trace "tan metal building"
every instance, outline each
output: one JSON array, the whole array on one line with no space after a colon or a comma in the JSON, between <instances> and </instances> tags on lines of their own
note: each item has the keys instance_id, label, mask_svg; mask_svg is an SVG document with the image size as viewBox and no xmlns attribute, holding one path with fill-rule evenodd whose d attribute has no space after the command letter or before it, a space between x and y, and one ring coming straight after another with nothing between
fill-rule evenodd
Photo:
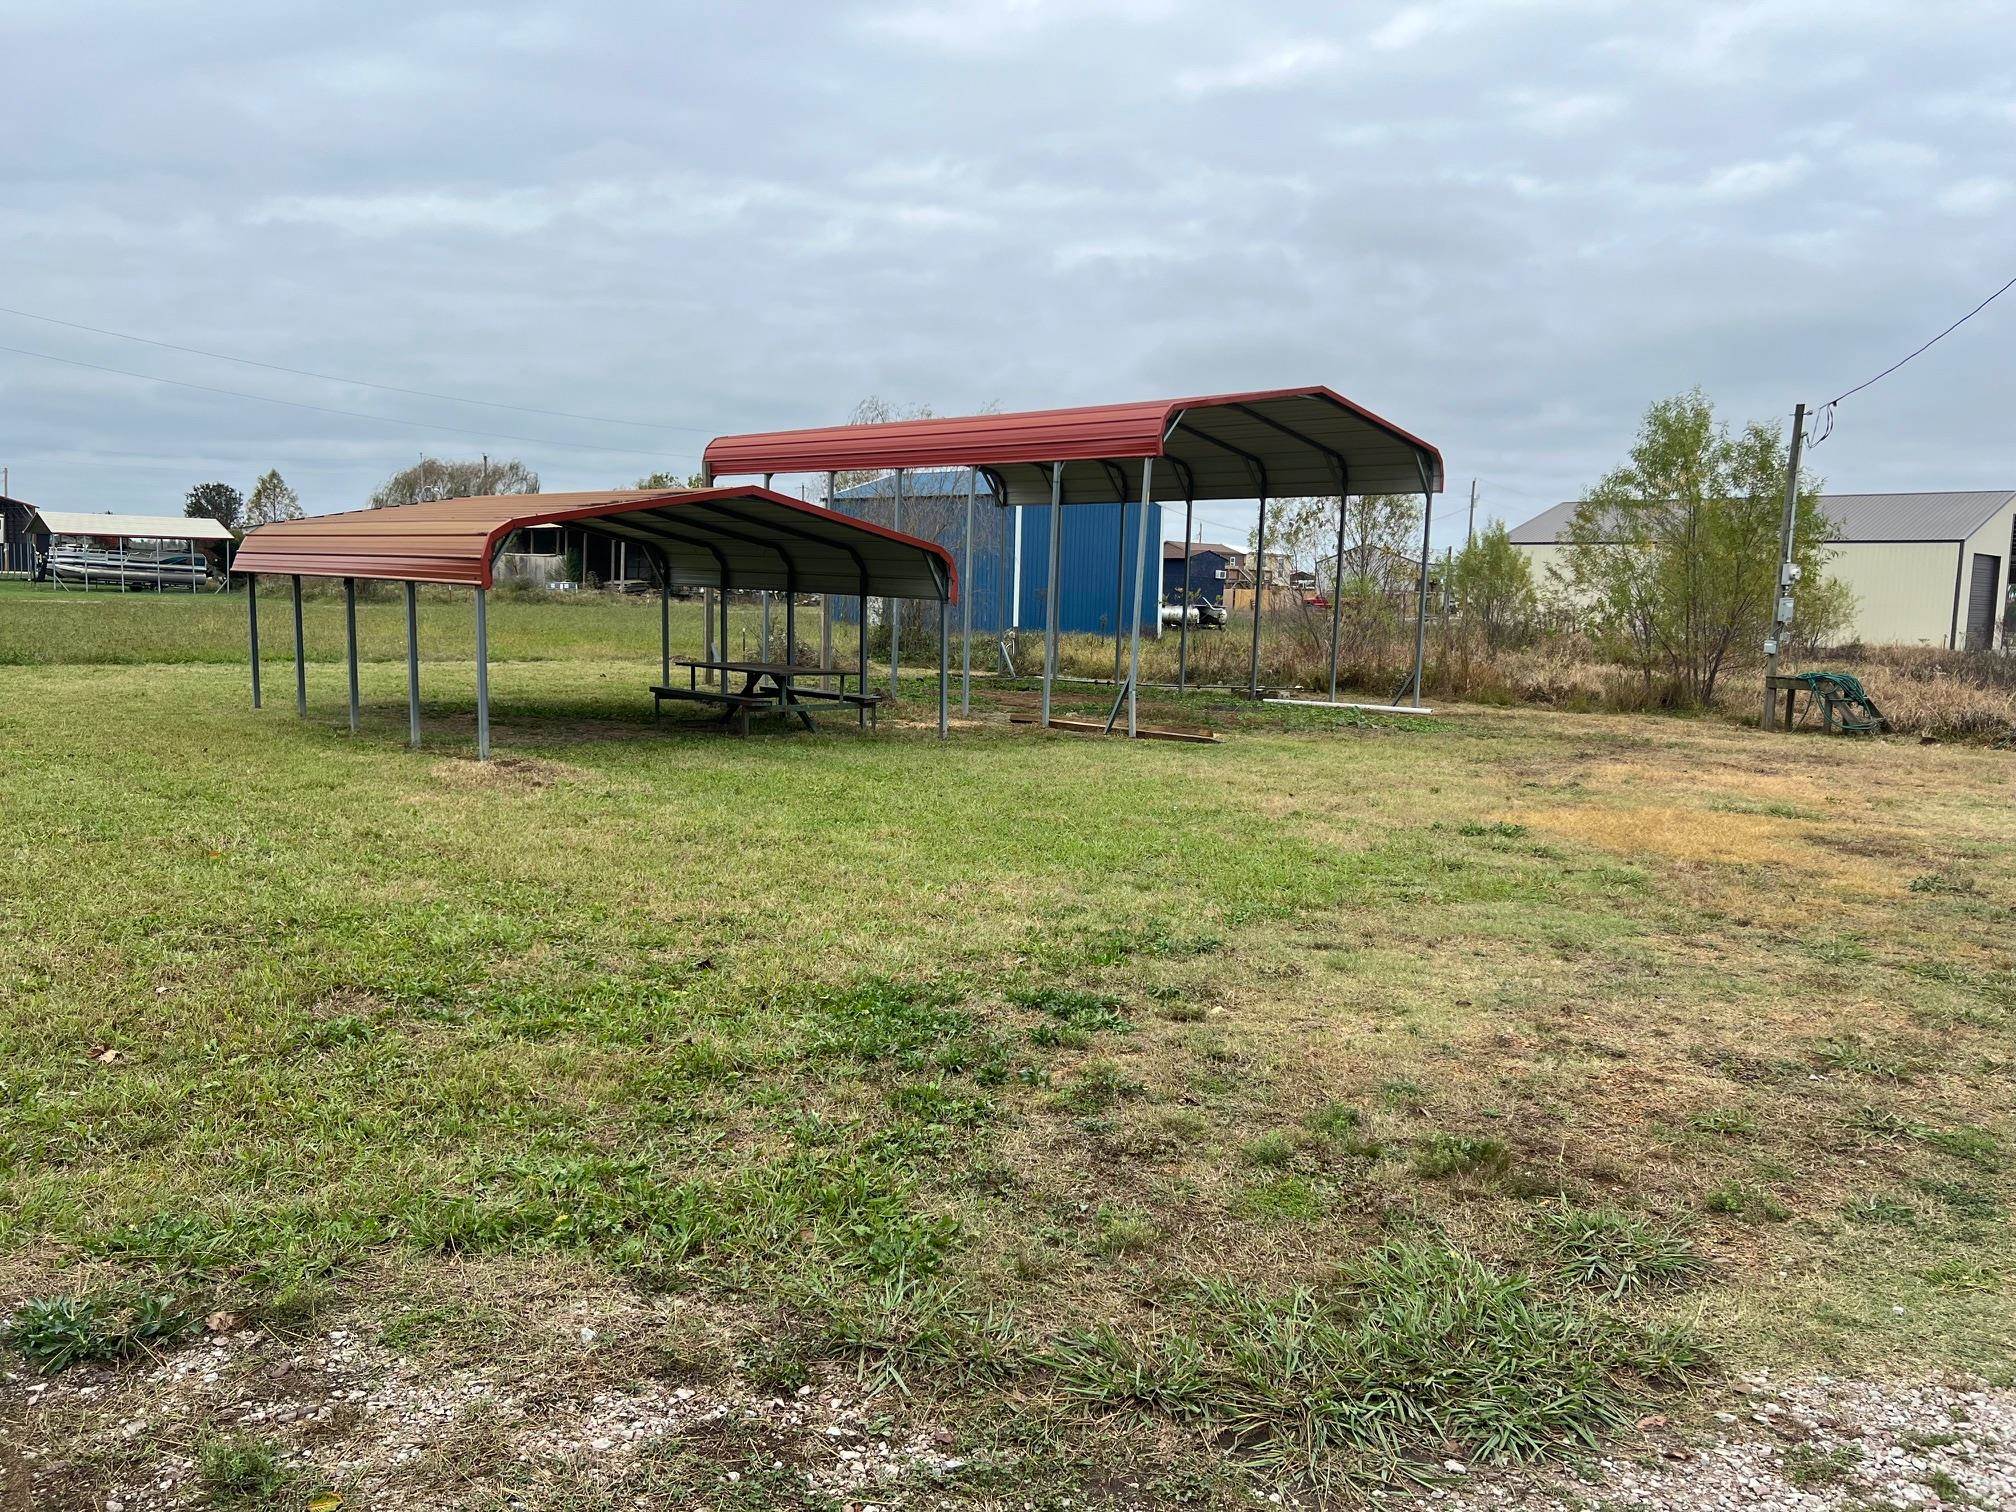
<instances>
[{"instance_id":1,"label":"tan metal building","mask_svg":"<svg viewBox=\"0 0 2016 1512\"><path fill-rule=\"evenodd\" d=\"M2016 491L1995 491L1822 495L1820 508L1834 525L1825 574L1843 582L1856 597L1849 638L1869 644L1919 644L1976 650L2008 646L2011 556L2016 553ZM1510 531L1510 540L1533 560L1537 580L1544 586L1549 568L1561 563L1570 549L1559 541L1577 505L1571 501L1552 507Z\"/></svg>"}]
</instances>

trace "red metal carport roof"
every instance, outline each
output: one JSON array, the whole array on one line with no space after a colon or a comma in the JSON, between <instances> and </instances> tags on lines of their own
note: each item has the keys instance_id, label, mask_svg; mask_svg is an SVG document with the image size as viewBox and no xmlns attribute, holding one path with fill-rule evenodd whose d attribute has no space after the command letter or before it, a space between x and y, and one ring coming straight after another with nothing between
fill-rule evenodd
<instances>
[{"instance_id":1,"label":"red metal carport roof","mask_svg":"<svg viewBox=\"0 0 2016 1512\"><path fill-rule=\"evenodd\" d=\"M511 532L532 526L562 525L662 551L672 585L956 600L956 572L951 554L931 542L848 517L760 487L742 485L686 491L623 491L461 498L311 517L261 526L246 536L231 565L235 573L399 580L489 588L498 551Z\"/></svg>"},{"instance_id":2,"label":"red metal carport roof","mask_svg":"<svg viewBox=\"0 0 2016 1512\"><path fill-rule=\"evenodd\" d=\"M1155 480L1158 497L1224 498L1289 497L1352 493L1410 493L1443 487L1443 463L1438 449L1323 386L1061 409L726 436L711 441L704 456L709 478L868 469L976 466L994 475L998 497L1011 504L1038 504L1050 501L1049 463L1065 463L1065 502L1111 502L1121 491L1138 498L1143 460L1168 459Z\"/></svg>"}]
</instances>

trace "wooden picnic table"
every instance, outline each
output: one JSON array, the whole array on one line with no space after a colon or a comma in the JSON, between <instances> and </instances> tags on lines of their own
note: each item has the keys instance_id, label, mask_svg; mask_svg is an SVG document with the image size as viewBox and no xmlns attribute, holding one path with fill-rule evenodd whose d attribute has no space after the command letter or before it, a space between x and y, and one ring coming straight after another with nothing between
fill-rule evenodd
<instances>
[{"instance_id":1,"label":"wooden picnic table","mask_svg":"<svg viewBox=\"0 0 2016 1512\"><path fill-rule=\"evenodd\" d=\"M685 690L661 686L654 687L654 714L665 698L722 703L721 724L735 722L746 735L750 713L780 711L795 716L807 730L817 729L806 706L807 702L831 702L857 707L872 717L879 706L879 696L844 691L847 677L860 678L858 668L812 667L787 663L679 657L678 662L689 670L689 687ZM697 682L700 670L723 673L723 690L700 689ZM838 690L799 687L802 680L838 678ZM726 691L729 680L739 675L744 681L739 692Z\"/></svg>"}]
</instances>

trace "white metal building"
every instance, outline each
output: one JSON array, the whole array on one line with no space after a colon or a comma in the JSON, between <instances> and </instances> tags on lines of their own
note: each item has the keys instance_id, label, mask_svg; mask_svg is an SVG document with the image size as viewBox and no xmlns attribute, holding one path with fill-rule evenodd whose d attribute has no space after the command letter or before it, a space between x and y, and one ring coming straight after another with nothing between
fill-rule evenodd
<instances>
[{"instance_id":1,"label":"white metal building","mask_svg":"<svg viewBox=\"0 0 2016 1512\"><path fill-rule=\"evenodd\" d=\"M2016 491L1822 495L1821 510L1835 525L1825 574L1844 582L1856 598L1849 638L1870 644L1921 644L1980 650L2007 645L2011 556L2016 553ZM1532 558L1539 583L1571 548L1559 543L1577 504L1558 504L1511 530L1509 539Z\"/></svg>"}]
</instances>

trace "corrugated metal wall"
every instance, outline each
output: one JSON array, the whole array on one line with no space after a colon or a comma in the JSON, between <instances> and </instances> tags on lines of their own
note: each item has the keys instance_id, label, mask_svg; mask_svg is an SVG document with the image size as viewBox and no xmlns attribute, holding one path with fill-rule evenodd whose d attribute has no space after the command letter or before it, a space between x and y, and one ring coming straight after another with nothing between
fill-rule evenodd
<instances>
[{"instance_id":1,"label":"corrugated metal wall","mask_svg":"<svg viewBox=\"0 0 2016 1512\"><path fill-rule=\"evenodd\" d=\"M1041 631L1047 610L1048 507L1003 510L997 507L982 481L974 508L973 560L970 569L961 561L962 593L971 593L974 632L994 634L1008 626L1015 577L1012 555L1017 512L1021 514L1020 624L1025 631ZM1140 518L1139 505L1126 506L1124 556L1121 549L1122 514L1120 505L1072 505L1064 509L1062 632L1112 635L1132 604L1135 540ZM935 470L906 478L901 529L942 545L960 560L965 522L965 471ZM882 525L893 525L893 485L885 477L841 491L834 506L841 512ZM1161 505L1151 505L1149 521L1149 575L1142 588L1142 633L1153 636L1159 628L1158 562L1161 542ZM1116 616L1116 572L1125 573L1120 615ZM836 616L852 622L853 608L845 601L836 601ZM954 606L954 629L961 610Z\"/></svg>"},{"instance_id":2,"label":"corrugated metal wall","mask_svg":"<svg viewBox=\"0 0 2016 1512\"><path fill-rule=\"evenodd\" d=\"M982 482L973 506L972 563L963 560L966 508L965 471L938 470L907 480L900 524L896 523L892 483L883 478L842 491L834 504L837 512L936 542L951 553L958 568L961 600L971 599L971 621L976 636L993 636L1006 627L1013 566L1007 555L1013 532L1012 515L997 508ZM851 599L835 600L835 618L852 624L856 610ZM964 610L963 604L953 605L951 625L956 636ZM928 486L930 492L912 493L919 481Z\"/></svg>"},{"instance_id":3,"label":"corrugated metal wall","mask_svg":"<svg viewBox=\"0 0 2016 1512\"><path fill-rule=\"evenodd\" d=\"M0 572L27 574L32 571L34 550L32 538L28 533L28 505L7 498L0 501Z\"/></svg>"},{"instance_id":4,"label":"corrugated metal wall","mask_svg":"<svg viewBox=\"0 0 2016 1512\"><path fill-rule=\"evenodd\" d=\"M1062 594L1058 605L1062 632L1112 635L1127 627L1133 604L1135 556L1141 505L1069 505L1062 510ZM1021 623L1025 629L1042 630L1047 617L1049 506L1022 508ZM1159 573L1156 569L1161 547L1161 505L1149 505L1149 573L1142 592L1141 627L1144 635L1156 635L1159 625Z\"/></svg>"}]
</instances>

